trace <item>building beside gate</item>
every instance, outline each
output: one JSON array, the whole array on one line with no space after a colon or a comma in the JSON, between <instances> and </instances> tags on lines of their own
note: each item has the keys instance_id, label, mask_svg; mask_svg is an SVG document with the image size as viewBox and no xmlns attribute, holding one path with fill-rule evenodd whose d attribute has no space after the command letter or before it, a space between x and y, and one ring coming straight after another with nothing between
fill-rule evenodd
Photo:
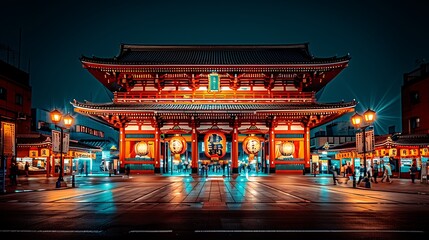
<instances>
[{"instance_id":1,"label":"building beside gate","mask_svg":"<svg viewBox=\"0 0 429 240\"><path fill-rule=\"evenodd\" d=\"M97 103L74 100L72 104L75 112L103 120L119 130L119 164L122 171L128 165L132 172L163 173L174 171L188 171L196 174L203 166L229 168L234 174L245 168L268 173L302 173L310 170L310 129L320 126L354 110L356 104L354 100L347 102L319 103L315 94L329 84L349 64L350 56L322 58L314 57L310 52L307 44L267 45L201 45L159 46L122 44L118 55L112 58L90 57L84 56L80 59L84 68L114 94L113 102Z\"/></svg>"},{"instance_id":2,"label":"building beside gate","mask_svg":"<svg viewBox=\"0 0 429 240\"><path fill-rule=\"evenodd\" d=\"M22 134L30 133L31 117L32 88L30 84L30 78L28 73L13 65L7 62L0 60L0 171L3 177L0 177L2 190L4 190L6 180L5 177L9 176L11 164L15 163L17 148L16 139Z\"/></svg>"}]
</instances>

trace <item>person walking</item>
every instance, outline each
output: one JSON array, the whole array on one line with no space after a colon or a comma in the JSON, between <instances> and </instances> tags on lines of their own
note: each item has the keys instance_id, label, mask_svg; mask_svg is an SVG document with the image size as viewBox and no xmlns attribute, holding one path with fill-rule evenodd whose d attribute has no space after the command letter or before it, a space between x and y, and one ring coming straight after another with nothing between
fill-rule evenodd
<instances>
[{"instance_id":1,"label":"person walking","mask_svg":"<svg viewBox=\"0 0 429 240\"><path fill-rule=\"evenodd\" d=\"M208 177L208 170L209 168L208 163L205 163L203 166L203 171L204 169L203 176L205 175L206 176L204 177ZM205 171L205 174L204 173Z\"/></svg>"},{"instance_id":2,"label":"person walking","mask_svg":"<svg viewBox=\"0 0 429 240\"><path fill-rule=\"evenodd\" d=\"M390 163L386 163L388 164L385 164L385 168L381 182L384 182L385 178L387 182L392 183L393 181L391 180L392 172L391 168Z\"/></svg>"},{"instance_id":3,"label":"person walking","mask_svg":"<svg viewBox=\"0 0 429 240\"><path fill-rule=\"evenodd\" d=\"M373 169L371 165L369 167L368 165L367 171L367 175L368 181L374 182L373 177Z\"/></svg>"},{"instance_id":4,"label":"person walking","mask_svg":"<svg viewBox=\"0 0 429 240\"><path fill-rule=\"evenodd\" d=\"M414 183L415 183L416 174L418 170L417 169L416 165L413 163L413 164L410 168L410 172L409 170L410 174L411 182Z\"/></svg>"},{"instance_id":5,"label":"person walking","mask_svg":"<svg viewBox=\"0 0 429 240\"><path fill-rule=\"evenodd\" d=\"M25 176L28 177L29 177L29 166L30 166L28 162L26 162L25 165Z\"/></svg>"},{"instance_id":6,"label":"person walking","mask_svg":"<svg viewBox=\"0 0 429 240\"><path fill-rule=\"evenodd\" d=\"M359 173L359 178L357 184L358 186L364 178L365 176L365 169L363 165L364 164L360 164Z\"/></svg>"},{"instance_id":7,"label":"person walking","mask_svg":"<svg viewBox=\"0 0 429 240\"><path fill-rule=\"evenodd\" d=\"M373 175L374 183L378 183L377 179L379 172L379 167L378 163L375 163L373 167Z\"/></svg>"},{"instance_id":8,"label":"person walking","mask_svg":"<svg viewBox=\"0 0 429 240\"><path fill-rule=\"evenodd\" d=\"M332 165L331 167L331 171L333 178L333 184L336 185L337 185L336 181L337 183L336 177L337 179L337 172L335 168L335 165Z\"/></svg>"}]
</instances>

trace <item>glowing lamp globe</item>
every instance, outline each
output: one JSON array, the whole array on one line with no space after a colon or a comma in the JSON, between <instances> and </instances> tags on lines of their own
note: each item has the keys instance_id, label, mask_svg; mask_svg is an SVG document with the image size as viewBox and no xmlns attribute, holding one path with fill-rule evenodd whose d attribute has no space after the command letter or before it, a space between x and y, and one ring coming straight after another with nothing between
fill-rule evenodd
<instances>
[{"instance_id":1,"label":"glowing lamp globe","mask_svg":"<svg viewBox=\"0 0 429 240\"><path fill-rule=\"evenodd\" d=\"M142 141L140 142L135 145L135 151L136 155L145 156L149 153L148 143L144 141Z\"/></svg>"},{"instance_id":2,"label":"glowing lamp globe","mask_svg":"<svg viewBox=\"0 0 429 240\"><path fill-rule=\"evenodd\" d=\"M289 156L293 155L293 154L295 151L295 147L293 143L291 142L282 142L282 144L281 144L279 149L281 154L284 156Z\"/></svg>"}]
</instances>

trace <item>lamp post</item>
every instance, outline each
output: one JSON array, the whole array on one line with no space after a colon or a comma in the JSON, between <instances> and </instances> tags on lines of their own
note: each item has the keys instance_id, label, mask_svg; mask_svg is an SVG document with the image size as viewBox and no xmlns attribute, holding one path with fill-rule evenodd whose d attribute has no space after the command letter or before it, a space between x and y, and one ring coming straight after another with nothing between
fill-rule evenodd
<instances>
[{"instance_id":1,"label":"lamp post","mask_svg":"<svg viewBox=\"0 0 429 240\"><path fill-rule=\"evenodd\" d=\"M366 130L375 120L376 116L376 112L368 108L368 109L363 115L363 116L357 113L356 113L351 117L351 121L355 128L359 129L362 131L363 151L363 159L364 171L365 175L367 174L366 157L366 148L367 150L366 143ZM356 180L355 173L353 173L353 187L356 188Z\"/></svg>"},{"instance_id":2,"label":"lamp post","mask_svg":"<svg viewBox=\"0 0 429 240\"><path fill-rule=\"evenodd\" d=\"M64 116L63 116L61 112L57 110L54 110L50 112L51 121L54 123L56 128L60 128L60 171L57 182L56 183L56 188L60 188L61 186L61 182L63 182L64 181L63 176L63 147L64 130L70 128L73 122L73 117L68 114ZM60 126L58 125L61 121L62 118L64 126Z\"/></svg>"}]
</instances>

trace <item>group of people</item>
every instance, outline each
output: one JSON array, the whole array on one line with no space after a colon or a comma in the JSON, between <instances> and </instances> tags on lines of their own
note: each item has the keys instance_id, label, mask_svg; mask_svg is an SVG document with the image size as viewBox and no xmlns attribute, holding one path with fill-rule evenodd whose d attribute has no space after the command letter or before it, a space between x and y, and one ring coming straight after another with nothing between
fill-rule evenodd
<instances>
[{"instance_id":1,"label":"group of people","mask_svg":"<svg viewBox=\"0 0 429 240\"><path fill-rule=\"evenodd\" d=\"M381 168L378 163L374 163L374 165L371 165L366 168L361 164L359 170L359 176L357 184L359 185L362 181L369 181L374 183L378 183L377 179L379 175L379 171L382 170L383 172L381 180L382 183L386 181L386 182L393 183L392 176L392 168L390 163L386 163ZM352 166L349 164L345 164L340 168L340 173L343 177L347 177L351 176L355 173ZM418 172L415 162L414 161L409 171L411 182L415 184L415 179ZM334 176L335 180L336 174L334 166L332 169Z\"/></svg>"},{"instance_id":2,"label":"group of people","mask_svg":"<svg viewBox=\"0 0 429 240\"><path fill-rule=\"evenodd\" d=\"M374 165L370 165L365 169L364 164L360 164L359 172L359 176L357 184L359 185L363 180L365 182L368 181L375 183L378 183L377 179L379 175L379 170L381 170L378 164L376 163ZM392 177L392 169L390 165L390 163L386 163L383 167L383 172L381 180L382 183L386 181L390 183L392 183L393 182Z\"/></svg>"}]
</instances>

